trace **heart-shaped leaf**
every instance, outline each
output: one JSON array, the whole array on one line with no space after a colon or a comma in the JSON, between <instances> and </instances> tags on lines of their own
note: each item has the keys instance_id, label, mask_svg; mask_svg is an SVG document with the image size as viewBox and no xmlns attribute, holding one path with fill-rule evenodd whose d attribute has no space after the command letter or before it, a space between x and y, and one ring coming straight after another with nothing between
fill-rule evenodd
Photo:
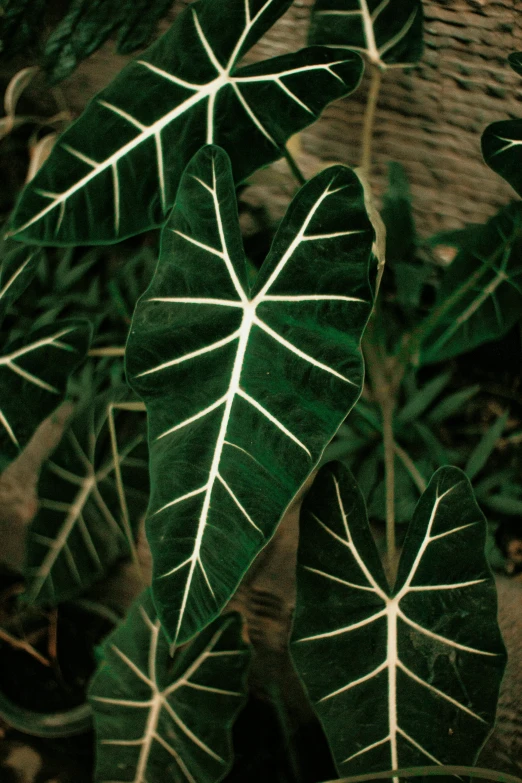
<instances>
[{"instance_id":1,"label":"heart-shaped leaf","mask_svg":"<svg viewBox=\"0 0 522 783\"><path fill-rule=\"evenodd\" d=\"M32 331L26 337L14 340L5 346L0 355L0 456L5 459L14 458L26 444L41 421L59 405L65 391L68 376L86 355L91 337L91 328L89 322L77 320L64 320Z\"/></svg>"},{"instance_id":2,"label":"heart-shaped leaf","mask_svg":"<svg viewBox=\"0 0 522 783\"><path fill-rule=\"evenodd\" d=\"M19 243L7 240L0 246L0 326L9 308L23 292L31 280L35 272L36 266L41 255L37 248L20 245Z\"/></svg>"},{"instance_id":3,"label":"heart-shaped leaf","mask_svg":"<svg viewBox=\"0 0 522 783\"><path fill-rule=\"evenodd\" d=\"M109 429L114 404L129 394L129 390L112 391L90 402L78 413L55 452L44 466L38 486L39 510L28 531L24 574L26 578L26 600L38 604L53 604L78 596L107 573L108 567L118 559L129 554L138 525L146 510L148 499L148 463L145 433L136 426L136 415L131 428L126 423L127 415L122 411L122 423L114 423L117 430L123 429L124 437L119 439L117 454L112 453ZM129 520L125 519L118 487L119 475L125 494L125 511L129 509Z\"/></svg>"},{"instance_id":4,"label":"heart-shaped leaf","mask_svg":"<svg viewBox=\"0 0 522 783\"><path fill-rule=\"evenodd\" d=\"M183 176L175 208L163 233L160 259L153 282L136 307L126 354L129 381L148 406L152 488L147 531L154 559L154 597L167 633L179 643L190 638L221 611L255 556L271 537L285 509L318 460L360 393L362 380L360 341L370 310L369 264L373 231L365 211L362 187L353 171L340 165L324 171L300 189L291 205L251 291L239 227L231 164L222 149L208 146L196 155Z\"/></svg>"},{"instance_id":5,"label":"heart-shaped leaf","mask_svg":"<svg viewBox=\"0 0 522 783\"><path fill-rule=\"evenodd\" d=\"M290 136L313 122L328 103L352 91L359 83L363 66L358 54L315 46L237 70L236 63L291 4L291 0L198 0L178 16L170 30L138 59L126 66L118 77L90 103L83 115L63 135L44 166L23 192L12 221L13 232L26 240L54 244L88 244L116 241L163 223L174 201L181 173L195 152L205 143L221 144L231 155L236 182L244 179L257 169L281 157L283 145Z\"/></svg>"},{"instance_id":6,"label":"heart-shaped leaf","mask_svg":"<svg viewBox=\"0 0 522 783\"><path fill-rule=\"evenodd\" d=\"M405 540L394 590L389 589L367 519L364 501L352 476L339 463L323 467L303 505L298 562L298 595L292 655L329 739L340 775L352 775L427 764L472 764L494 721L498 692L505 662L504 648L497 625L495 584L485 558L486 522L476 503L468 479L459 469L443 467L435 474L417 506Z\"/></svg>"},{"instance_id":7,"label":"heart-shaped leaf","mask_svg":"<svg viewBox=\"0 0 522 783\"><path fill-rule=\"evenodd\" d=\"M170 655L168 643L147 590L131 609L127 618L103 644L104 660L90 686L89 695L93 709L97 740L97 758L95 781L163 783L168 780L183 783L215 783L225 775L232 763L231 728L246 695L245 681L249 657L248 651L241 639L241 619L237 614L220 617L193 640L189 646Z\"/></svg>"},{"instance_id":8,"label":"heart-shaped leaf","mask_svg":"<svg viewBox=\"0 0 522 783\"><path fill-rule=\"evenodd\" d=\"M370 62L383 69L394 67L404 67L413 65L420 60L423 50L423 21L422 0L316 0L313 10L310 43L321 44L347 48L364 54Z\"/></svg>"},{"instance_id":9,"label":"heart-shaped leaf","mask_svg":"<svg viewBox=\"0 0 522 783\"><path fill-rule=\"evenodd\" d=\"M463 234L461 250L445 272L435 303L429 316L418 328L417 333L422 345L418 359L421 364L436 362L461 354L489 341L499 339L519 320L522 309L522 266L520 262L522 250L522 204L514 202L503 209L483 226L476 226Z\"/></svg>"},{"instance_id":10,"label":"heart-shaped leaf","mask_svg":"<svg viewBox=\"0 0 522 783\"><path fill-rule=\"evenodd\" d=\"M496 121L488 126L482 136L482 153L487 164L513 187L518 194L522 196L522 119ZM509 63L515 72L522 76L522 52L511 53L508 59Z\"/></svg>"}]
</instances>

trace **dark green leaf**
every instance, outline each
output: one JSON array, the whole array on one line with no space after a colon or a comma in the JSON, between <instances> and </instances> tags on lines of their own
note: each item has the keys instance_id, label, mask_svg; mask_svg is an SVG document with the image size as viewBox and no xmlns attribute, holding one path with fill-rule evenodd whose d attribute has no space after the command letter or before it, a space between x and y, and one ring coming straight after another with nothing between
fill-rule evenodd
<instances>
[{"instance_id":1,"label":"dark green leaf","mask_svg":"<svg viewBox=\"0 0 522 783\"><path fill-rule=\"evenodd\" d=\"M427 383L412 396L396 416L397 424L402 425L408 424L415 419L420 417L441 393L450 381L452 375L451 371L437 376Z\"/></svg>"},{"instance_id":2,"label":"dark green leaf","mask_svg":"<svg viewBox=\"0 0 522 783\"><path fill-rule=\"evenodd\" d=\"M10 307L24 291L34 275L41 253L33 247L29 248L9 240L2 243L0 250L0 325Z\"/></svg>"},{"instance_id":3,"label":"dark green leaf","mask_svg":"<svg viewBox=\"0 0 522 783\"><path fill-rule=\"evenodd\" d=\"M41 33L43 16L49 0L0 0L0 59L7 59L20 52L27 53L28 47L32 46Z\"/></svg>"},{"instance_id":4,"label":"dark green leaf","mask_svg":"<svg viewBox=\"0 0 522 783\"><path fill-rule=\"evenodd\" d=\"M154 280L136 308L127 349L127 369L131 385L146 402L149 418L152 488L147 530L154 560L154 597L167 633L179 643L188 639L221 611L257 553L272 535L287 505L319 460L322 453L360 394L362 379L360 340L372 305L368 274L373 232L364 208L362 186L353 171L340 165L324 171L300 189L280 227L252 290L248 284L246 260L242 245L230 162L223 150L208 145L196 155L184 174L173 213L163 233L161 253Z\"/></svg>"},{"instance_id":5,"label":"dark green leaf","mask_svg":"<svg viewBox=\"0 0 522 783\"><path fill-rule=\"evenodd\" d=\"M431 428L422 422L416 421L413 426L421 438L427 448L428 454L430 458L437 466L441 467L450 463L451 461L448 453Z\"/></svg>"},{"instance_id":6,"label":"dark green leaf","mask_svg":"<svg viewBox=\"0 0 522 783\"><path fill-rule=\"evenodd\" d=\"M502 514L519 516L522 516L522 499L505 494L496 494L485 497L482 502L489 508Z\"/></svg>"},{"instance_id":7,"label":"dark green leaf","mask_svg":"<svg viewBox=\"0 0 522 783\"><path fill-rule=\"evenodd\" d=\"M237 61L289 7L292 0L198 0L178 16L170 30L138 59L126 66L118 77L90 103L82 116L67 130L54 147L50 157L23 192L12 221L13 233L29 241L51 244L111 243L162 224L173 204L183 169L200 146L209 142L222 145L230 155L236 182L242 181L255 170L281 157L282 147L291 135L313 123L328 103L352 91L359 82L363 66L358 54L316 46L237 69Z\"/></svg>"},{"instance_id":8,"label":"dark green leaf","mask_svg":"<svg viewBox=\"0 0 522 783\"><path fill-rule=\"evenodd\" d=\"M419 333L424 332L420 360L421 365L436 362L470 350L486 342L500 338L519 320L522 309L522 265L520 261L522 250L522 205L517 202L504 208L471 236L466 234L464 247L445 272L432 313L419 328Z\"/></svg>"},{"instance_id":9,"label":"dark green leaf","mask_svg":"<svg viewBox=\"0 0 522 783\"><path fill-rule=\"evenodd\" d=\"M150 783L213 783L220 780L232 765L231 728L246 695L246 676L249 654L241 638L241 621L237 614L220 617L194 639L189 646L175 651L172 659L148 590L131 608L127 618L104 643L102 664L90 685L89 696L93 708L97 740L97 755L95 781L146 781Z\"/></svg>"},{"instance_id":10,"label":"dark green leaf","mask_svg":"<svg viewBox=\"0 0 522 783\"><path fill-rule=\"evenodd\" d=\"M389 589L367 520L363 499L351 475L341 466L323 468L303 505L299 550L298 591L292 650L293 658L327 734L340 775L355 775L424 764L472 764L493 724L498 693L505 661L504 650L496 619L497 607L494 582L485 557L486 525L465 475L456 468L443 468L435 474L417 506L406 537L394 590Z\"/></svg>"},{"instance_id":11,"label":"dark green leaf","mask_svg":"<svg viewBox=\"0 0 522 783\"><path fill-rule=\"evenodd\" d=\"M518 194L522 196L522 119L504 120L492 123L487 127L482 136L482 152L485 160L492 170L504 178L515 190Z\"/></svg>"},{"instance_id":12,"label":"dark green leaf","mask_svg":"<svg viewBox=\"0 0 522 783\"><path fill-rule=\"evenodd\" d=\"M465 469L467 475L471 480L476 476L485 465L495 448L497 443L505 428L509 415L509 411L506 411L503 415L499 416L495 422L491 425L483 436L478 444L469 457Z\"/></svg>"},{"instance_id":13,"label":"dark green leaf","mask_svg":"<svg viewBox=\"0 0 522 783\"><path fill-rule=\"evenodd\" d=\"M415 64L421 58L423 49L423 13L421 0L316 0L313 11L310 41L315 44L323 44L337 46L364 53L370 62L384 69L391 66L406 66Z\"/></svg>"},{"instance_id":14,"label":"dark green leaf","mask_svg":"<svg viewBox=\"0 0 522 783\"><path fill-rule=\"evenodd\" d=\"M121 402L131 394L124 389L102 395L81 410L65 434L60 444L43 468L38 487L39 510L28 531L25 569L27 601L38 604L54 604L78 596L107 573L108 567L121 557L129 555L134 536L146 510L148 499L148 466L144 414L133 414L133 426L128 427L128 416L121 412L121 425L116 421L117 432L124 430L118 441L117 458L129 513L128 530L124 521L115 473L115 460L111 450L108 425L109 405Z\"/></svg>"},{"instance_id":15,"label":"dark green leaf","mask_svg":"<svg viewBox=\"0 0 522 783\"><path fill-rule=\"evenodd\" d=\"M480 385L475 385L458 391L445 397L428 414L427 419L430 424L439 424L461 411L464 405L480 391Z\"/></svg>"},{"instance_id":16,"label":"dark green leaf","mask_svg":"<svg viewBox=\"0 0 522 783\"><path fill-rule=\"evenodd\" d=\"M26 444L41 421L53 411L61 401L65 392L68 376L85 357L91 338L91 327L87 321L64 320L32 331L24 337L10 342L3 349L0 356L0 456L13 459Z\"/></svg>"},{"instance_id":17,"label":"dark green leaf","mask_svg":"<svg viewBox=\"0 0 522 783\"><path fill-rule=\"evenodd\" d=\"M158 21L164 16L173 4L173 0L73 0L64 17L48 38L44 53L43 67L53 84L70 75L80 62L97 50L112 34L118 31L118 52L129 53L148 44L155 31Z\"/></svg>"},{"instance_id":18,"label":"dark green leaf","mask_svg":"<svg viewBox=\"0 0 522 783\"><path fill-rule=\"evenodd\" d=\"M497 173L501 176L516 190L518 194L522 196L522 119L512 119L495 122L489 125L484 132L482 138L482 153L487 164ZM507 60L515 72L522 76L522 52L511 53Z\"/></svg>"},{"instance_id":19,"label":"dark green leaf","mask_svg":"<svg viewBox=\"0 0 522 783\"><path fill-rule=\"evenodd\" d=\"M516 52L508 55L508 61L513 70L517 73L522 76L522 52Z\"/></svg>"}]
</instances>

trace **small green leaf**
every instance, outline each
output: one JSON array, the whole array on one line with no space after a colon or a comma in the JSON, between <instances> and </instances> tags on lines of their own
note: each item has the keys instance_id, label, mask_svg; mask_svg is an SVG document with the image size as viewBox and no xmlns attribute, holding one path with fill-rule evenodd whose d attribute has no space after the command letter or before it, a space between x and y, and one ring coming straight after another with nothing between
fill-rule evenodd
<instances>
[{"instance_id":1,"label":"small green leaf","mask_svg":"<svg viewBox=\"0 0 522 783\"><path fill-rule=\"evenodd\" d=\"M509 417L509 411L506 411L503 415L499 416L482 437L479 443L470 455L466 464L465 471L469 479L473 479L482 469L495 449L496 445L504 430Z\"/></svg>"},{"instance_id":2,"label":"small green leaf","mask_svg":"<svg viewBox=\"0 0 522 783\"><path fill-rule=\"evenodd\" d=\"M395 587L390 590L368 524L364 502L353 477L340 465L323 467L303 504L298 560L298 594L292 648L294 662L329 739L339 774L347 776L425 764L472 764L494 722L497 698L506 655L496 620L497 608L494 581L485 557L486 524L465 475L455 467L439 469L416 507L404 544Z\"/></svg>"},{"instance_id":3,"label":"small green leaf","mask_svg":"<svg viewBox=\"0 0 522 783\"><path fill-rule=\"evenodd\" d=\"M519 517L522 516L522 499L505 494L487 495L483 500L484 505L494 511L500 512L501 514L512 515Z\"/></svg>"},{"instance_id":4,"label":"small green leaf","mask_svg":"<svg viewBox=\"0 0 522 783\"><path fill-rule=\"evenodd\" d=\"M95 781L131 781L153 783L215 783L222 779L232 764L231 728L246 697L246 676L249 657L248 651L241 639L241 619L237 614L221 616L195 638L188 647L175 650L172 657L149 593L145 591L132 607L127 618L103 644L104 661L91 682L88 695L93 708L97 743Z\"/></svg>"},{"instance_id":5,"label":"small green leaf","mask_svg":"<svg viewBox=\"0 0 522 783\"><path fill-rule=\"evenodd\" d=\"M422 0L330 0L316 0L313 11L310 39L311 43L342 47L365 54L369 61L383 69L400 66L405 67L413 65L421 58L423 50L423 19Z\"/></svg>"},{"instance_id":6,"label":"small green leaf","mask_svg":"<svg viewBox=\"0 0 522 783\"><path fill-rule=\"evenodd\" d=\"M141 56L127 65L111 84L90 102L83 114L59 139L47 161L22 193L11 222L17 238L46 245L111 243L163 224L173 204L183 170L198 149L206 143L221 144L230 155L236 183L242 181L257 169L280 158L287 139L315 121L328 103L350 93L359 84L363 64L358 54L324 47L312 47L237 69L238 61L291 5L291 0L198 0L178 15L170 30Z\"/></svg>"},{"instance_id":7,"label":"small green leaf","mask_svg":"<svg viewBox=\"0 0 522 783\"><path fill-rule=\"evenodd\" d=\"M399 412L396 417L397 424L403 426L420 417L441 393L450 381L452 376L452 372L447 372L437 376L427 383L411 397Z\"/></svg>"},{"instance_id":8,"label":"small green leaf","mask_svg":"<svg viewBox=\"0 0 522 783\"><path fill-rule=\"evenodd\" d=\"M19 243L7 240L0 245L0 326L8 310L24 291L35 274L37 264L41 256L41 252L33 247L21 246Z\"/></svg>"},{"instance_id":9,"label":"small green leaf","mask_svg":"<svg viewBox=\"0 0 522 783\"><path fill-rule=\"evenodd\" d=\"M230 160L222 149L208 145L196 155L185 171L172 215L163 232L160 258L152 284L139 302L134 315L126 355L129 383L145 402L148 409L152 491L147 524L154 564L153 579L154 598L167 633L179 643L188 640L221 611L256 555L272 535L286 507L315 466L360 393L362 383L361 338L372 305L368 274L373 232L365 210L361 184L352 170L342 166L327 169L306 184L294 198L251 291L239 227Z\"/></svg>"},{"instance_id":10,"label":"small green leaf","mask_svg":"<svg viewBox=\"0 0 522 783\"><path fill-rule=\"evenodd\" d=\"M25 600L37 604L54 604L78 596L107 573L108 567L121 557L129 556L134 536L146 509L148 498L148 465L144 415L139 413L140 422L135 413L129 435L128 416L122 415L122 423L116 425L118 430L128 431L118 444L117 460L130 513L129 530L124 525L115 472L115 460L111 451L108 425L109 405L127 399L130 393L126 388L103 394L80 410L64 435L60 444L43 468L38 487L39 510L28 531L24 573L26 580Z\"/></svg>"},{"instance_id":11,"label":"small green leaf","mask_svg":"<svg viewBox=\"0 0 522 783\"><path fill-rule=\"evenodd\" d=\"M522 203L514 202L501 210L483 226L477 227L473 234L465 231L461 250L445 272L431 313L419 328L422 344L419 360L421 364L433 363L461 354L489 341L499 339L519 320L522 309L522 267L520 260L522 249Z\"/></svg>"},{"instance_id":12,"label":"small green leaf","mask_svg":"<svg viewBox=\"0 0 522 783\"><path fill-rule=\"evenodd\" d=\"M431 428L422 422L416 421L413 426L421 438L427 448L428 454L431 459L437 466L442 467L449 464L451 460L447 451L441 443Z\"/></svg>"},{"instance_id":13,"label":"small green leaf","mask_svg":"<svg viewBox=\"0 0 522 783\"><path fill-rule=\"evenodd\" d=\"M57 83L71 74L80 62L92 54L112 35L118 30L118 53L127 54L148 44L156 28L158 22L168 11L172 5L172 0L72 0L66 14L48 38L44 50L43 68L47 73L51 83Z\"/></svg>"},{"instance_id":14,"label":"small green leaf","mask_svg":"<svg viewBox=\"0 0 522 783\"><path fill-rule=\"evenodd\" d=\"M89 322L77 320L64 320L32 331L24 337L12 341L5 346L0 354L0 456L13 459L27 443L42 420L58 406L64 395L68 377L84 358L90 344L91 328Z\"/></svg>"},{"instance_id":15,"label":"small green leaf","mask_svg":"<svg viewBox=\"0 0 522 783\"><path fill-rule=\"evenodd\" d=\"M48 0L3 0L0 4L0 59L6 60L21 52L26 55L29 47L33 46L35 42L42 33L42 27L43 17L48 4Z\"/></svg>"},{"instance_id":16,"label":"small green leaf","mask_svg":"<svg viewBox=\"0 0 522 783\"><path fill-rule=\"evenodd\" d=\"M460 412L464 405L480 391L480 384L462 389L445 397L427 414L427 419L430 424L439 424L445 421L449 418Z\"/></svg>"}]
</instances>

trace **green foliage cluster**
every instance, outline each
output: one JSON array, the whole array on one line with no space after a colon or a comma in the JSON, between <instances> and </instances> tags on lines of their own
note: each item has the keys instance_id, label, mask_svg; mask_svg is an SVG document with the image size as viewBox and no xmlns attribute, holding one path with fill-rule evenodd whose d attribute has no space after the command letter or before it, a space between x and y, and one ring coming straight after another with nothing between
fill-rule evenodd
<instances>
[{"instance_id":1,"label":"green foliage cluster","mask_svg":"<svg viewBox=\"0 0 522 783\"><path fill-rule=\"evenodd\" d=\"M482 386L459 379L457 358L508 335L521 320L521 201L511 203L485 224L421 240L416 233L406 177L394 164L381 212L387 239L368 197L372 128L383 70L415 66L422 55L422 1L418 0L316 0L309 47L245 67L240 60L291 5L291 0L197 0L180 13L168 31L126 67L57 140L47 160L22 190L5 231L0 261L0 465L13 461L67 392L77 399L61 443L40 471L39 510L27 531L24 602L48 609L81 595L123 557L137 558L136 541L144 514L152 557L152 582L105 644L89 691L97 736L96 781L151 783L164 779L203 783L222 780L232 765L231 727L246 698L250 650L240 616L226 612L227 603L307 481L314 482L302 504L297 572L297 604L290 648L294 665L327 736L339 775L389 774L412 766L423 777L428 762L449 776L454 765L473 765L492 726L506 656L496 621L496 591L485 549L489 530L480 506L507 516L520 515L522 491L513 459L494 464L499 439L516 442L508 409L497 410L486 426L460 434L455 423L485 409ZM47 39L42 61L52 80L61 79L111 35L124 53L142 47L170 5L77 0ZM336 164L306 182L287 147L289 138L314 122L329 103L357 89L366 63L371 79L363 138L363 171ZM284 156L300 185L263 261L256 270L245 254L238 216L237 189L257 170ZM486 128L482 141L485 161L521 194L522 120L508 120ZM5 0L0 23L5 58L35 41L45 5ZM386 553L379 555L368 521L386 524ZM451 264L440 265L440 248L454 248ZM408 523L399 560L395 535ZM509 62L521 74L520 53Z\"/></svg>"}]
</instances>

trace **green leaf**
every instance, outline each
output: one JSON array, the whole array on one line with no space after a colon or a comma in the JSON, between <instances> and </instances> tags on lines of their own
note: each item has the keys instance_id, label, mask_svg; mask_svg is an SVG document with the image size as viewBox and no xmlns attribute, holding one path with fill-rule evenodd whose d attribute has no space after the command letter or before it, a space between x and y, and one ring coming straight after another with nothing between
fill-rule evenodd
<instances>
[{"instance_id":1,"label":"green leaf","mask_svg":"<svg viewBox=\"0 0 522 783\"><path fill-rule=\"evenodd\" d=\"M482 136L482 151L485 161L490 168L505 179L515 190L518 194L522 196L522 119L496 121L487 127Z\"/></svg>"},{"instance_id":2,"label":"green leaf","mask_svg":"<svg viewBox=\"0 0 522 783\"><path fill-rule=\"evenodd\" d=\"M522 52L516 52L508 55L508 61L513 70L517 73L522 76Z\"/></svg>"},{"instance_id":3,"label":"green leaf","mask_svg":"<svg viewBox=\"0 0 522 783\"><path fill-rule=\"evenodd\" d=\"M519 517L522 515L522 499L505 494L495 494L485 497L482 502L489 508L506 515L513 515Z\"/></svg>"},{"instance_id":4,"label":"green leaf","mask_svg":"<svg viewBox=\"0 0 522 783\"><path fill-rule=\"evenodd\" d=\"M489 341L499 339L519 320L522 309L522 267L520 260L522 249L522 205L518 201L504 208L484 225L477 228L473 237L466 234L463 247L444 274L432 312L419 328L422 344L419 360L420 364L429 364L461 354Z\"/></svg>"},{"instance_id":5,"label":"green leaf","mask_svg":"<svg viewBox=\"0 0 522 783\"><path fill-rule=\"evenodd\" d=\"M91 328L88 322L77 320L64 320L32 331L24 337L9 342L0 353L0 455L4 458L14 458L30 439L40 422L54 410L61 401L65 392L68 376L84 358L90 344Z\"/></svg>"},{"instance_id":6,"label":"green leaf","mask_svg":"<svg viewBox=\"0 0 522 783\"><path fill-rule=\"evenodd\" d=\"M230 155L236 182L242 181L258 168L280 158L287 138L314 122L328 103L351 92L359 83L363 66L358 54L315 46L238 69L235 64L290 5L292 0L198 0L178 16L170 30L138 59L127 65L111 84L90 103L81 117L60 138L44 166L25 188L12 219L13 234L30 241L52 244L110 243L162 224L173 204L183 169L197 150L207 142L223 145Z\"/></svg>"},{"instance_id":7,"label":"green leaf","mask_svg":"<svg viewBox=\"0 0 522 783\"><path fill-rule=\"evenodd\" d=\"M487 461L495 449L496 445L504 430L509 417L509 411L506 411L503 415L499 416L482 437L479 443L470 455L466 464L465 471L469 479L473 479L485 465Z\"/></svg>"},{"instance_id":8,"label":"green leaf","mask_svg":"<svg viewBox=\"0 0 522 783\"><path fill-rule=\"evenodd\" d=\"M132 52L148 44L156 28L158 21L169 11L173 0L115 0L73 0L63 18L47 40L44 52L43 67L53 84L71 75L80 62L96 51L111 35L118 31L118 52L124 54Z\"/></svg>"},{"instance_id":9,"label":"green leaf","mask_svg":"<svg viewBox=\"0 0 522 783\"><path fill-rule=\"evenodd\" d=\"M459 390L447 396L427 414L427 419L430 424L440 424L461 411L462 407L480 391L480 385L476 385Z\"/></svg>"},{"instance_id":10,"label":"green leaf","mask_svg":"<svg viewBox=\"0 0 522 783\"><path fill-rule=\"evenodd\" d=\"M9 240L2 243L0 247L0 325L10 307L24 291L34 275L41 253L33 247L29 248Z\"/></svg>"},{"instance_id":11,"label":"green leaf","mask_svg":"<svg viewBox=\"0 0 522 783\"><path fill-rule=\"evenodd\" d=\"M175 651L173 657L147 590L131 609L127 618L103 644L104 661L90 684L89 697L93 708L97 742L95 781L146 781L150 783L163 783L168 780L186 783L210 783L221 780L232 764L231 728L246 696L246 676L249 654L241 638L241 619L237 614L220 617L193 640L189 646Z\"/></svg>"},{"instance_id":12,"label":"green leaf","mask_svg":"<svg viewBox=\"0 0 522 783\"><path fill-rule=\"evenodd\" d=\"M298 589L292 655L328 737L340 775L351 775L425 764L472 764L493 724L498 693L505 662L504 649L496 620L497 607L494 582L485 557L486 524L465 475L456 468L442 468L435 474L417 506L405 540L394 590L389 589L368 523L363 499L353 478L341 465L323 467L303 505L298 561Z\"/></svg>"},{"instance_id":13,"label":"green leaf","mask_svg":"<svg viewBox=\"0 0 522 783\"><path fill-rule=\"evenodd\" d=\"M32 46L41 33L44 13L48 4L48 0L0 0L0 59L9 59L20 51L27 55L27 48Z\"/></svg>"},{"instance_id":14,"label":"green leaf","mask_svg":"<svg viewBox=\"0 0 522 783\"><path fill-rule=\"evenodd\" d=\"M492 123L487 127L482 136L482 152L486 163L497 173L501 176L516 190L518 194L522 196L522 119L512 119ZM511 53L508 59L509 64L515 72L522 76L522 52Z\"/></svg>"},{"instance_id":15,"label":"green leaf","mask_svg":"<svg viewBox=\"0 0 522 783\"><path fill-rule=\"evenodd\" d=\"M76 416L56 450L43 468L38 487L39 510L28 530L25 568L26 587L25 600L37 604L54 604L78 596L107 573L109 566L121 557L129 556L134 536L146 510L148 498L148 463L143 414L134 414L130 427L128 420L130 415L120 411L121 423L116 422L117 431L123 432L118 444L117 462L122 478L129 514L127 526L123 517L115 472L116 461L112 453L109 435L109 406L129 398L129 390L112 390L88 403Z\"/></svg>"},{"instance_id":16,"label":"green leaf","mask_svg":"<svg viewBox=\"0 0 522 783\"><path fill-rule=\"evenodd\" d=\"M364 53L370 62L382 68L413 65L421 58L423 50L423 13L421 0L316 0L313 11L310 39L311 43L345 47L353 51Z\"/></svg>"},{"instance_id":17,"label":"green leaf","mask_svg":"<svg viewBox=\"0 0 522 783\"><path fill-rule=\"evenodd\" d=\"M249 286L230 163L223 150L208 145L196 155L183 176L175 208L163 233L160 258L153 282L136 307L126 354L129 381L148 409L152 491L148 521L148 535L154 559L154 598L167 633L179 643L187 640L221 611L253 559L272 535L280 518L360 394L362 381L360 339L372 305L368 274L373 232L364 208L362 186L353 171L343 166L330 167L305 185L293 200L251 291Z\"/></svg>"},{"instance_id":18,"label":"green leaf","mask_svg":"<svg viewBox=\"0 0 522 783\"><path fill-rule=\"evenodd\" d=\"M420 417L441 393L450 381L452 376L452 372L448 372L439 375L428 382L410 398L397 415L396 420L399 425L405 425Z\"/></svg>"}]
</instances>

